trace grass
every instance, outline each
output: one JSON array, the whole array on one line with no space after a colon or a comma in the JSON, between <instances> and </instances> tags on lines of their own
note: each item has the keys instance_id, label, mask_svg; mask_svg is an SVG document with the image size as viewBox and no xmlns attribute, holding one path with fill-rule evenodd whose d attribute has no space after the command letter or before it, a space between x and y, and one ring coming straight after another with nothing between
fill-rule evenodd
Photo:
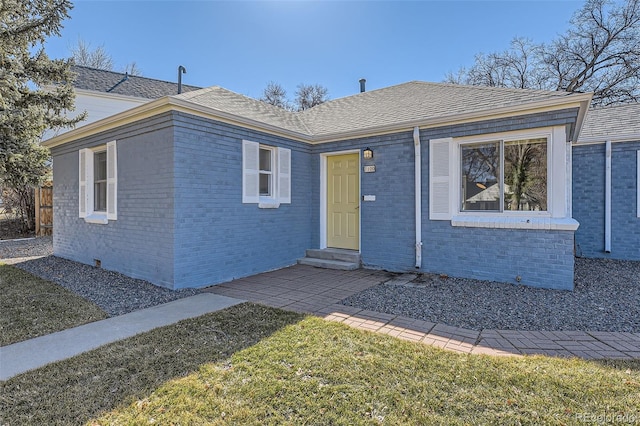
<instances>
[{"instance_id":1,"label":"grass","mask_svg":"<svg viewBox=\"0 0 640 426\"><path fill-rule=\"evenodd\" d=\"M34 276L13 266L0 263L0 346L3 346L106 318L108 315L96 305L80 297L58 285Z\"/></svg>"},{"instance_id":2,"label":"grass","mask_svg":"<svg viewBox=\"0 0 640 426\"><path fill-rule=\"evenodd\" d=\"M640 420L640 361L594 362L543 357L504 358L458 354L427 346L349 328L341 324L247 303L156 330L19 376L0 384L0 424L88 424L113 425L124 424L387 424L581 424L586 416Z\"/></svg>"}]
</instances>

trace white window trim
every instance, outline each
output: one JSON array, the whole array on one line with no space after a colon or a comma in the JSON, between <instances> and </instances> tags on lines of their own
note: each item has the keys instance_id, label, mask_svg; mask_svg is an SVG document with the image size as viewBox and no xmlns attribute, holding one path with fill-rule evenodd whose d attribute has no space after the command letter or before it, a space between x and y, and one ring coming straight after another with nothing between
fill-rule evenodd
<instances>
[{"instance_id":1,"label":"white window trim","mask_svg":"<svg viewBox=\"0 0 640 426\"><path fill-rule=\"evenodd\" d=\"M290 149L261 144L252 141L242 140L242 202L245 204L257 204L258 208L269 209L279 208L281 204L291 204L291 151ZM260 176L259 159L260 149L267 149L272 152L271 159L271 181L270 196L259 195L259 180Z\"/></svg>"},{"instance_id":2,"label":"white window trim","mask_svg":"<svg viewBox=\"0 0 640 426\"><path fill-rule=\"evenodd\" d=\"M99 224L108 224L109 220L117 220L117 160L116 141L112 141L107 144L91 148L86 148L79 150L79 217L84 219L86 223ZM94 211L94 154L99 152L107 152L107 202L106 211L102 211L98 212Z\"/></svg>"},{"instance_id":3,"label":"white window trim","mask_svg":"<svg viewBox=\"0 0 640 426\"><path fill-rule=\"evenodd\" d=\"M451 144L449 164L450 173L449 178L449 210L451 214L430 214L430 220L450 220L452 226L462 227L530 229L577 230L579 223L569 216L566 201L566 195L570 185L566 183L567 176L566 131L563 125L547 128L498 133L449 139ZM507 211L495 212L461 211L461 172L461 145L498 141L541 138L547 137L547 211L542 212L532 211ZM429 177L432 181L431 169L433 165L430 151L430 172ZM433 142L445 142L447 138L430 141ZM430 184L430 208L432 204L431 193L433 192Z\"/></svg>"},{"instance_id":4,"label":"white window trim","mask_svg":"<svg viewBox=\"0 0 640 426\"><path fill-rule=\"evenodd\" d=\"M260 144L259 147L259 151L261 150L270 151L271 164L270 165L271 171L265 171L259 168L258 169L258 175L267 174L271 176L269 188L269 195L265 195L259 194L259 205L270 205L279 204L277 201L276 182L277 174L277 149L271 146Z\"/></svg>"}]
</instances>

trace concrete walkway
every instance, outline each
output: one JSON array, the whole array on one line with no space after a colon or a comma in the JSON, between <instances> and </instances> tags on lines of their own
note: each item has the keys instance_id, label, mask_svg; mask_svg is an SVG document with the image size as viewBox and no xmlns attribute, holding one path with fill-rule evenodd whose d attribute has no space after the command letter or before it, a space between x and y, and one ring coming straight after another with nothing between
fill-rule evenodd
<instances>
[{"instance_id":1,"label":"concrete walkway","mask_svg":"<svg viewBox=\"0 0 640 426\"><path fill-rule=\"evenodd\" d=\"M569 331L472 330L424 321L402 316L364 310L339 304L342 299L390 279L385 272L368 270L340 271L321 269L303 265L297 265L291 267L225 283L209 288L210 292L231 297L235 297L279 308L317 315L329 320L341 322L356 328L382 333L408 340L420 342L463 353L517 356L531 354L565 357L579 357L585 359L640 359L640 333ZM415 276L408 274L393 279L399 283L411 281Z\"/></svg>"},{"instance_id":2,"label":"concrete walkway","mask_svg":"<svg viewBox=\"0 0 640 426\"><path fill-rule=\"evenodd\" d=\"M195 317L226 308L245 301L234 298L207 293L197 295L149 308L91 323L21 342L6 346L0 348L0 380L6 380L19 374L45 365L54 362L66 359L101 346L186 319Z\"/></svg>"}]
</instances>

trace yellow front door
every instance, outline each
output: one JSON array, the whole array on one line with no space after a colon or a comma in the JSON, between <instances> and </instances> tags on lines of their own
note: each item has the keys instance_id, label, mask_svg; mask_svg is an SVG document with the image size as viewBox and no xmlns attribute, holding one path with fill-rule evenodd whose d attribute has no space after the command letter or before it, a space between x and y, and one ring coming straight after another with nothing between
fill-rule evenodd
<instances>
[{"instance_id":1,"label":"yellow front door","mask_svg":"<svg viewBox=\"0 0 640 426\"><path fill-rule=\"evenodd\" d=\"M327 190L327 247L359 250L359 217L360 195L359 172L359 153L331 156L327 157Z\"/></svg>"}]
</instances>

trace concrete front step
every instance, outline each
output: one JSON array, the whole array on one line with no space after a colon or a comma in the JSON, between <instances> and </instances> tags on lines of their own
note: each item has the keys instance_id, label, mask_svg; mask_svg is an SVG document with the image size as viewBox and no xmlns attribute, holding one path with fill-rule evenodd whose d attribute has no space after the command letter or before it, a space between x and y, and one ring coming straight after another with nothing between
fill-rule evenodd
<instances>
[{"instance_id":1,"label":"concrete front step","mask_svg":"<svg viewBox=\"0 0 640 426\"><path fill-rule=\"evenodd\" d=\"M338 260L326 259L310 257L306 257L297 260L298 264L308 265L312 266L326 269L347 270L355 270L360 268L360 262L349 262Z\"/></svg>"},{"instance_id":2,"label":"concrete front step","mask_svg":"<svg viewBox=\"0 0 640 426\"><path fill-rule=\"evenodd\" d=\"M346 262L356 263L359 264L361 259L360 255L357 251L351 250L340 249L330 248L324 249L306 249L306 258L313 258L331 260L336 260Z\"/></svg>"}]
</instances>

